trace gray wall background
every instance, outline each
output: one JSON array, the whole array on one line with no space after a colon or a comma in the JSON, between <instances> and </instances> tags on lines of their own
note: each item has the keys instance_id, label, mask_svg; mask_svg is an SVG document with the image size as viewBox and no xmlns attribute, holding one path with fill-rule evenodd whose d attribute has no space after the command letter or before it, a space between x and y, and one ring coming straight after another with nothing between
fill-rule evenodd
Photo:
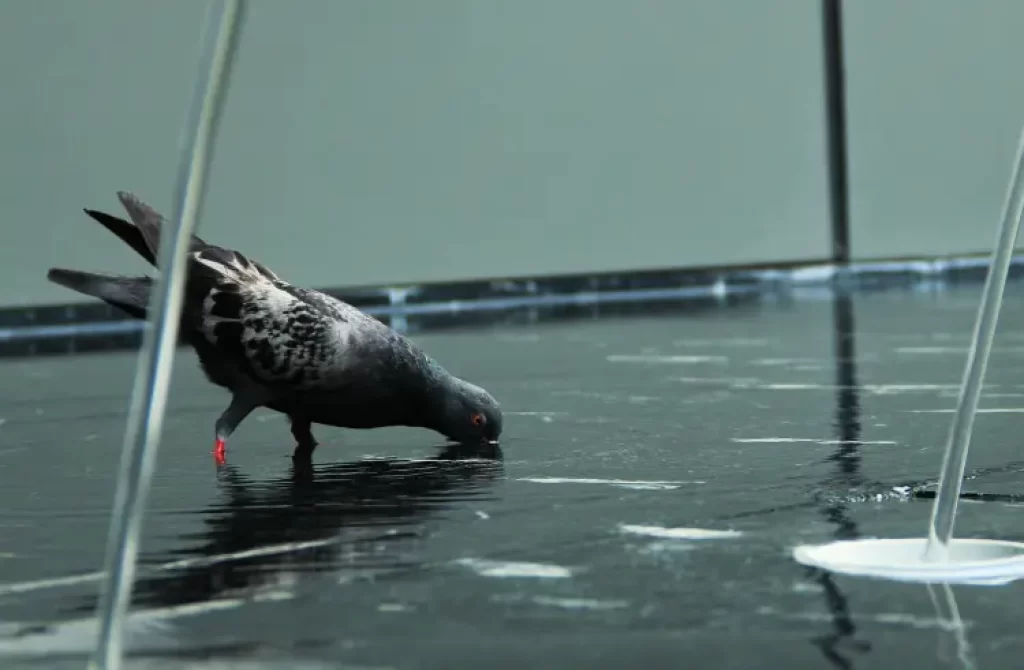
<instances>
[{"instance_id":1,"label":"gray wall background","mask_svg":"<svg viewBox=\"0 0 1024 670\"><path fill-rule=\"evenodd\" d=\"M257 257L296 283L319 286L392 284L542 274L826 259L830 252L820 0L433 0L424 3L393 0L253 0L225 113L202 228L203 236ZM80 213L83 206L119 212L115 190L131 190L168 212L182 120L196 67L206 1L53 0L0 3L0 286L0 305L65 302L76 297L44 280L50 265L128 272L147 270L134 254ZM1013 0L862 0L846 4L853 253L858 258L985 251L991 243L1024 105L1024 82L1015 81L1015 27L1024 24L1024 3Z\"/></svg>"},{"instance_id":2,"label":"gray wall background","mask_svg":"<svg viewBox=\"0 0 1024 670\"><path fill-rule=\"evenodd\" d=\"M854 259L887 258L991 251L1024 116L1024 38L1024 2L1017 0L858 0L844 2L850 181L851 243Z\"/></svg>"}]
</instances>

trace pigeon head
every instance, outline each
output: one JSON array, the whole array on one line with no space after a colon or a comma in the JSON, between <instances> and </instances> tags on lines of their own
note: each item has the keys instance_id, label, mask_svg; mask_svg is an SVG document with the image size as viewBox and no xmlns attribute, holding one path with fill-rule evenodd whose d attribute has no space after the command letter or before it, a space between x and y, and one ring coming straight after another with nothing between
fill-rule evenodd
<instances>
[{"instance_id":1,"label":"pigeon head","mask_svg":"<svg viewBox=\"0 0 1024 670\"><path fill-rule=\"evenodd\" d=\"M436 430L451 440L461 443L487 442L496 443L502 431L503 417L499 403L484 389L457 378L452 378L445 389L443 406Z\"/></svg>"}]
</instances>

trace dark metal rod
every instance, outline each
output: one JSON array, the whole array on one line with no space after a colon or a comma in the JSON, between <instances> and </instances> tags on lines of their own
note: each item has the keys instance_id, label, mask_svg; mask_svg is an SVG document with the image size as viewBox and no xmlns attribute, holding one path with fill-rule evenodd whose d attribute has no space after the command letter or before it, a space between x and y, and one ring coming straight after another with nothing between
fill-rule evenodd
<instances>
[{"instance_id":1,"label":"dark metal rod","mask_svg":"<svg viewBox=\"0 0 1024 670\"><path fill-rule=\"evenodd\" d=\"M832 261L844 264L850 262L848 169L845 65L842 16L842 0L822 0L822 10L827 139L830 206L832 230Z\"/></svg>"}]
</instances>

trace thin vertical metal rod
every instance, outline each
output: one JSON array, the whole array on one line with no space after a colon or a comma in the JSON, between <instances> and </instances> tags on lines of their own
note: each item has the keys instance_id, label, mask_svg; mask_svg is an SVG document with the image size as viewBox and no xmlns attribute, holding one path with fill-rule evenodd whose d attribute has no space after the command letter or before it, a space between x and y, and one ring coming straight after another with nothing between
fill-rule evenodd
<instances>
[{"instance_id":1,"label":"thin vertical metal rod","mask_svg":"<svg viewBox=\"0 0 1024 670\"><path fill-rule=\"evenodd\" d=\"M846 264L850 262L849 229L849 213L846 100L845 66L842 0L821 0L824 63L830 209L831 207L832 259L837 264Z\"/></svg>"},{"instance_id":2,"label":"thin vertical metal rod","mask_svg":"<svg viewBox=\"0 0 1024 670\"><path fill-rule=\"evenodd\" d=\"M948 561L948 546L951 541L974 420L994 337L1009 269L1024 209L1024 130L1022 130L1004 206L1003 214L975 325L972 341L951 427L930 522L925 561Z\"/></svg>"},{"instance_id":3,"label":"thin vertical metal rod","mask_svg":"<svg viewBox=\"0 0 1024 670\"><path fill-rule=\"evenodd\" d=\"M126 432L113 514L108 536L105 581L98 611L100 629L96 648L89 664L90 670L117 670L121 665L123 644L122 629L132 590L142 520L159 442L178 331L186 270L185 257L204 196L213 143L220 117L223 95L234 59L245 8L244 0L218 0L211 5L198 77L186 121L184 143L177 176L173 229L165 225L161 232L158 257L162 279L158 280L149 307L149 327L144 334Z\"/></svg>"}]
</instances>

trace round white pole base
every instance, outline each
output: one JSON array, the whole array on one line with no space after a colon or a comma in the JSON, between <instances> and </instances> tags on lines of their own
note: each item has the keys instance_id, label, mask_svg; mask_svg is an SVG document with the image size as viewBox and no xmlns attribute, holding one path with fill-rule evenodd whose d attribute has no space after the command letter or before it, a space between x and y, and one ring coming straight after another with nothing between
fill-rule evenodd
<instances>
[{"instance_id":1,"label":"round white pole base","mask_svg":"<svg viewBox=\"0 0 1024 670\"><path fill-rule=\"evenodd\" d=\"M802 545L793 549L793 557L799 563L833 573L904 582L986 585L1003 585L1024 578L1024 543L982 539L954 539L949 543L949 560L942 562L924 561L927 538L902 538L898 539L869 539L837 542L821 545Z\"/></svg>"}]
</instances>

